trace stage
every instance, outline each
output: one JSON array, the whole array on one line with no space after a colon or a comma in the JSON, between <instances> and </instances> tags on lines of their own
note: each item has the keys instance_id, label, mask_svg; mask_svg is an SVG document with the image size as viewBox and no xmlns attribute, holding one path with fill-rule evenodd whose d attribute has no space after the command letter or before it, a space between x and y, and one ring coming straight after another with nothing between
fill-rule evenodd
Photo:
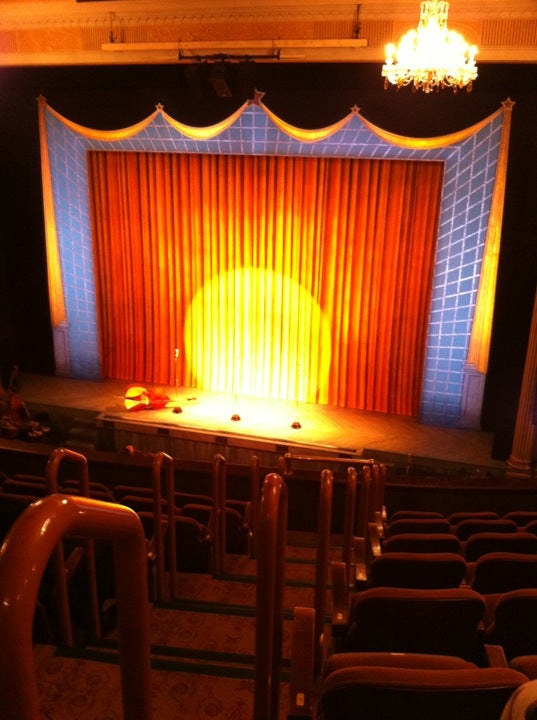
<instances>
[{"instance_id":1,"label":"stage","mask_svg":"<svg viewBox=\"0 0 537 720\"><path fill-rule=\"evenodd\" d=\"M287 452L306 455L337 455L348 457L355 455L393 463L411 470L438 472L503 475L506 463L491 458L493 436L488 433L472 430L425 426L412 418L318 405L248 397L189 388L159 388L171 399L165 408L127 411L125 407L125 391L129 383L108 380L96 382L40 375L21 374L19 386L20 396L31 412L67 417L73 426L82 423L95 426L101 447L95 449L120 451L128 444L144 451L162 450L187 459L214 457L214 452L221 452L232 462L247 462L253 453L272 465L274 458Z\"/></svg>"}]
</instances>

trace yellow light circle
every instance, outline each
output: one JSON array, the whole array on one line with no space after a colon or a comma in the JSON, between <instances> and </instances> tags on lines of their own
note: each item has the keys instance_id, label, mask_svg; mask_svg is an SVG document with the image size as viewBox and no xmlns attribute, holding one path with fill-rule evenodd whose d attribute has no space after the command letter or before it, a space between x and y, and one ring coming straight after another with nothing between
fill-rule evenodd
<instances>
[{"instance_id":1,"label":"yellow light circle","mask_svg":"<svg viewBox=\"0 0 537 720\"><path fill-rule=\"evenodd\" d=\"M192 386L225 392L235 392L245 395L311 402L323 402L326 394L331 356L329 323L316 300L304 286L281 273L267 269L244 267L213 276L197 291L186 313L184 333L186 376Z\"/></svg>"}]
</instances>

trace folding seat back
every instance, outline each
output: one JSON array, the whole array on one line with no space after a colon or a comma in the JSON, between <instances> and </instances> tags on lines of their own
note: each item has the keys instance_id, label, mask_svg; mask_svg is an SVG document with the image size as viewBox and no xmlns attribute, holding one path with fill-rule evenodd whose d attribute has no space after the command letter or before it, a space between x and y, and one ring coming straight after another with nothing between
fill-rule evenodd
<instances>
[{"instance_id":1,"label":"folding seat back","mask_svg":"<svg viewBox=\"0 0 537 720\"><path fill-rule=\"evenodd\" d=\"M460 554L452 553L442 553L391 552L382 554L374 559L369 568L369 587L391 587L425 589L455 588L461 584L464 578L466 570L466 563Z\"/></svg>"},{"instance_id":2,"label":"folding seat back","mask_svg":"<svg viewBox=\"0 0 537 720\"><path fill-rule=\"evenodd\" d=\"M537 521L537 510L532 511L530 510L522 510L518 511L511 511L504 514L502 518L512 520L517 524L517 526L522 528L527 526L531 522Z\"/></svg>"},{"instance_id":3,"label":"folding seat back","mask_svg":"<svg viewBox=\"0 0 537 720\"><path fill-rule=\"evenodd\" d=\"M492 519L469 518L459 522L454 528L454 532L461 541L465 541L471 536L478 533L488 532L505 533L517 533L518 527L514 521L501 518Z\"/></svg>"},{"instance_id":4,"label":"folding seat back","mask_svg":"<svg viewBox=\"0 0 537 720\"><path fill-rule=\"evenodd\" d=\"M454 720L498 720L504 707L515 690L529 681L523 674L509 668L476 668L449 670L435 669L417 669L402 667L368 667L360 666L337 670L324 678L320 690L317 716L318 720L377 720L381 718L392 720Z\"/></svg>"},{"instance_id":5,"label":"folding seat back","mask_svg":"<svg viewBox=\"0 0 537 720\"><path fill-rule=\"evenodd\" d=\"M394 535L385 539L382 546L384 552L395 552L442 553L446 552L451 553L462 553L462 546L460 540L452 533L442 533L403 533Z\"/></svg>"},{"instance_id":6,"label":"folding seat back","mask_svg":"<svg viewBox=\"0 0 537 720\"><path fill-rule=\"evenodd\" d=\"M480 557L485 554L493 552L516 552L520 553L533 554L537 553L537 535L524 531L520 531L513 533L483 532L470 536L464 544L464 555L467 563L474 562Z\"/></svg>"},{"instance_id":7,"label":"folding seat back","mask_svg":"<svg viewBox=\"0 0 537 720\"><path fill-rule=\"evenodd\" d=\"M533 520L526 525L524 529L526 533L527 532L532 534L537 535L537 520Z\"/></svg>"},{"instance_id":8,"label":"folding seat back","mask_svg":"<svg viewBox=\"0 0 537 720\"><path fill-rule=\"evenodd\" d=\"M450 531L450 526L449 521L445 518L408 518L394 521L390 523L386 530L386 537L402 533L428 533L439 532L446 533Z\"/></svg>"},{"instance_id":9,"label":"folding seat back","mask_svg":"<svg viewBox=\"0 0 537 720\"><path fill-rule=\"evenodd\" d=\"M517 656L537 655L537 589L521 589L502 594L495 605L492 621L484 630L484 641L490 644L497 644L502 646L508 661Z\"/></svg>"},{"instance_id":10,"label":"folding seat back","mask_svg":"<svg viewBox=\"0 0 537 720\"><path fill-rule=\"evenodd\" d=\"M34 480L26 480L13 477L8 477L3 484L3 491L7 493L19 495L28 495L42 497L48 495L48 490L44 481L44 479L37 478Z\"/></svg>"},{"instance_id":11,"label":"folding seat back","mask_svg":"<svg viewBox=\"0 0 537 720\"><path fill-rule=\"evenodd\" d=\"M350 651L372 651L413 652L450 655L472 660L480 655L479 626L485 612L485 602L482 596L468 588L439 589L372 588L353 595L349 616L350 624L347 635L346 649Z\"/></svg>"},{"instance_id":12,"label":"folding seat back","mask_svg":"<svg viewBox=\"0 0 537 720\"><path fill-rule=\"evenodd\" d=\"M450 514L448 518L451 525L456 526L460 522L464 520L471 519L479 520L482 519L499 519L500 517L498 513L494 511L459 511Z\"/></svg>"},{"instance_id":13,"label":"folding seat back","mask_svg":"<svg viewBox=\"0 0 537 720\"><path fill-rule=\"evenodd\" d=\"M390 518L390 523L397 520L406 519L445 519L445 516L441 512L437 511L413 510L407 510L401 509L393 513Z\"/></svg>"},{"instance_id":14,"label":"folding seat back","mask_svg":"<svg viewBox=\"0 0 537 720\"><path fill-rule=\"evenodd\" d=\"M419 653L364 652L344 652L342 653L334 653L327 658L323 668L323 676L326 677L333 672L340 669L359 666L376 667L395 667L448 670L477 668L476 664L460 657Z\"/></svg>"},{"instance_id":15,"label":"folding seat back","mask_svg":"<svg viewBox=\"0 0 537 720\"><path fill-rule=\"evenodd\" d=\"M475 591L484 594L497 594L525 588L537 588L537 554L497 552L483 555L476 562L473 574L472 586Z\"/></svg>"}]
</instances>

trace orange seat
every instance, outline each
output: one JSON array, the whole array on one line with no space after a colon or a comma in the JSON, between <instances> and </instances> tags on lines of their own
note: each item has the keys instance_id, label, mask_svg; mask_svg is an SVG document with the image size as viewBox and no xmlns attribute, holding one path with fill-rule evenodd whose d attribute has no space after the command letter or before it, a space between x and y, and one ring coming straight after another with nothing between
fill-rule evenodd
<instances>
[{"instance_id":1,"label":"orange seat","mask_svg":"<svg viewBox=\"0 0 537 720\"><path fill-rule=\"evenodd\" d=\"M448 518L451 525L456 526L460 522L464 520L471 519L479 520L482 519L499 519L500 516L496 512L492 511L459 511L450 514Z\"/></svg>"},{"instance_id":2,"label":"orange seat","mask_svg":"<svg viewBox=\"0 0 537 720\"><path fill-rule=\"evenodd\" d=\"M413 510L399 510L394 512L390 518L390 523L395 522L393 521L404 519L445 519L445 516L441 512L437 511Z\"/></svg>"},{"instance_id":3,"label":"orange seat","mask_svg":"<svg viewBox=\"0 0 537 720\"><path fill-rule=\"evenodd\" d=\"M501 594L493 609L492 620L484 629L484 641L490 644L501 645L508 660L518 656L537 654L537 589L521 589Z\"/></svg>"},{"instance_id":4,"label":"orange seat","mask_svg":"<svg viewBox=\"0 0 537 720\"><path fill-rule=\"evenodd\" d=\"M368 580L369 587L391 587L425 589L454 588L459 586L465 577L466 563L460 554L450 553L389 552L382 554L374 559L369 567Z\"/></svg>"},{"instance_id":5,"label":"orange seat","mask_svg":"<svg viewBox=\"0 0 537 720\"><path fill-rule=\"evenodd\" d=\"M385 539L382 546L383 552L417 552L421 553L428 552L434 553L439 552L462 553L462 545L458 538L452 533L423 533L403 533L392 536Z\"/></svg>"},{"instance_id":6,"label":"orange seat","mask_svg":"<svg viewBox=\"0 0 537 720\"><path fill-rule=\"evenodd\" d=\"M527 676L510 668L431 669L402 667L355 666L336 670L323 679L320 689L316 717L320 720L451 720L498 720L504 707L515 690L528 682Z\"/></svg>"},{"instance_id":7,"label":"orange seat","mask_svg":"<svg viewBox=\"0 0 537 720\"><path fill-rule=\"evenodd\" d=\"M473 535L486 532L505 533L517 533L518 527L514 521L501 518L493 519L467 518L469 519L462 520L453 528L456 535L461 541L465 541Z\"/></svg>"},{"instance_id":8,"label":"orange seat","mask_svg":"<svg viewBox=\"0 0 537 720\"><path fill-rule=\"evenodd\" d=\"M467 563L475 562L480 556L493 552L517 552L531 554L537 553L537 536L531 533L524 531L520 531L513 533L489 532L477 533L468 538L464 545L464 555Z\"/></svg>"},{"instance_id":9,"label":"orange seat","mask_svg":"<svg viewBox=\"0 0 537 720\"><path fill-rule=\"evenodd\" d=\"M428 533L439 532L446 533L450 531L450 524L446 518L408 518L396 520L388 525L385 532L387 538L402 533Z\"/></svg>"},{"instance_id":10,"label":"orange seat","mask_svg":"<svg viewBox=\"0 0 537 720\"><path fill-rule=\"evenodd\" d=\"M472 586L474 590L482 594L496 594L524 588L537 588L537 554L498 552L483 555L475 563Z\"/></svg>"},{"instance_id":11,"label":"orange seat","mask_svg":"<svg viewBox=\"0 0 537 720\"><path fill-rule=\"evenodd\" d=\"M337 649L341 651L370 651L415 652L458 656L471 661L482 660L479 627L485 611L485 602L482 596L469 588L437 589L371 588L353 595L350 604L347 633Z\"/></svg>"},{"instance_id":12,"label":"orange seat","mask_svg":"<svg viewBox=\"0 0 537 720\"><path fill-rule=\"evenodd\" d=\"M537 521L537 510L521 510L517 511L511 511L504 514L502 518L512 520L521 528L526 526L532 522Z\"/></svg>"}]
</instances>

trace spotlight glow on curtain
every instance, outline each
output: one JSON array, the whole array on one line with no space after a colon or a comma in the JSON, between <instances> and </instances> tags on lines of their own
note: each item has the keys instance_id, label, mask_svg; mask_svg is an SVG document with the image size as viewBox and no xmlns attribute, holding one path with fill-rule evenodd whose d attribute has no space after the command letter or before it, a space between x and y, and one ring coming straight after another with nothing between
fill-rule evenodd
<instances>
[{"instance_id":1,"label":"spotlight glow on curtain","mask_svg":"<svg viewBox=\"0 0 537 720\"><path fill-rule=\"evenodd\" d=\"M178 380L182 385L411 415L418 411L442 172L442 163L297 157L90 152L88 160L104 376L160 384L174 383L174 349L179 348L181 361Z\"/></svg>"}]
</instances>

